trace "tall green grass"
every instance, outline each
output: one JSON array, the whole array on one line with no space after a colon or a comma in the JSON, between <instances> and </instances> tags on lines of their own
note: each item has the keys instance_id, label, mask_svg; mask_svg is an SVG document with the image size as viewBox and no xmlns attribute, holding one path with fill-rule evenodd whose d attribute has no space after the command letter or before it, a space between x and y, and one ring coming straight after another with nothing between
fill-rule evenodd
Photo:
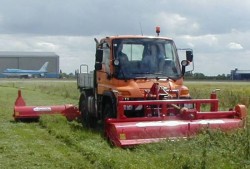
<instances>
[{"instance_id":1,"label":"tall green grass","mask_svg":"<svg viewBox=\"0 0 250 169\"><path fill-rule=\"evenodd\" d=\"M212 168L250 168L250 125L245 129L227 133L216 131L203 130L201 134L189 140L169 141L164 142L138 146L130 149L124 149L111 147L103 137L100 131L88 130L84 128L77 122L68 122L63 116L43 116L38 123L17 123L13 121L11 116L14 102L19 88L23 88L23 95L29 105L37 104L42 105L72 103L77 103L79 95L75 82L66 82L68 83L54 82L39 83L35 82L22 81L20 82L0 83L0 142L0 168L104 168L127 168L137 169L140 168L152 169L165 168ZM215 83L203 82L204 83L185 82L190 89L191 94L193 98L209 98L210 91L216 88L222 89L218 94L219 99L222 100L220 103L222 109L235 106L238 103L249 105L250 86L238 83Z\"/></svg>"},{"instance_id":2,"label":"tall green grass","mask_svg":"<svg viewBox=\"0 0 250 169\"><path fill-rule=\"evenodd\" d=\"M52 95L60 96L64 98L78 99L79 95L79 93L77 89L76 81L68 80L70 81L59 81L61 80L53 81L55 80L51 81L50 80L46 81L39 80L37 81L31 80L33 81L25 80L22 80L18 81L4 81L0 82L0 86L5 87L10 87L25 90L39 91L47 94Z\"/></svg>"},{"instance_id":3,"label":"tall green grass","mask_svg":"<svg viewBox=\"0 0 250 169\"><path fill-rule=\"evenodd\" d=\"M243 83L237 82L221 82L217 83L211 82L186 82L185 84L189 87L190 93L192 97L197 99L204 98L209 98L212 91L216 89L220 89L221 90L217 91L217 96L220 102L220 105L222 108L233 107L238 104L243 104L249 107L250 103L250 83L242 82Z\"/></svg>"}]
</instances>

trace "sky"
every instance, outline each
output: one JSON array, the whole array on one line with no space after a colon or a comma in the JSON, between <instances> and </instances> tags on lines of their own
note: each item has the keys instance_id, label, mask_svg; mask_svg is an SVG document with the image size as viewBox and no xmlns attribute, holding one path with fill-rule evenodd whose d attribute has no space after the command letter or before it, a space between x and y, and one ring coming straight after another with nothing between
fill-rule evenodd
<instances>
[{"instance_id":1,"label":"sky","mask_svg":"<svg viewBox=\"0 0 250 169\"><path fill-rule=\"evenodd\" d=\"M72 73L79 68L80 64L88 64L90 69L94 69L95 43L94 38L100 39L107 36L116 35L137 35L143 33L143 35L155 35L155 27L160 25L161 29L160 36L164 36L172 38L175 42L178 48L192 48L194 53L194 69L193 73L202 73L209 76L221 74L230 74L230 71L236 68L240 70L250 70L250 6L250 0L156 0L59 0L0 0L0 51L28 51L54 52L60 56L60 68L63 72Z\"/></svg>"}]
</instances>

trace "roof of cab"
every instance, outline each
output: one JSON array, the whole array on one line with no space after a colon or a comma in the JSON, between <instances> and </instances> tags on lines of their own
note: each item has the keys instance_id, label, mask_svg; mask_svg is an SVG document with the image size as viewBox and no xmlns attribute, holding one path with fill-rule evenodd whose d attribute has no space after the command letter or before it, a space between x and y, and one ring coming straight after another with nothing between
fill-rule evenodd
<instances>
[{"instance_id":1,"label":"roof of cab","mask_svg":"<svg viewBox=\"0 0 250 169\"><path fill-rule=\"evenodd\" d=\"M124 39L131 38L129 39L135 38L133 39L142 38L148 38L157 39L161 39L172 40L172 38L159 36L149 36L135 35L118 35L114 36L109 36L105 38L101 39L103 40L107 39L111 40L116 39Z\"/></svg>"}]
</instances>

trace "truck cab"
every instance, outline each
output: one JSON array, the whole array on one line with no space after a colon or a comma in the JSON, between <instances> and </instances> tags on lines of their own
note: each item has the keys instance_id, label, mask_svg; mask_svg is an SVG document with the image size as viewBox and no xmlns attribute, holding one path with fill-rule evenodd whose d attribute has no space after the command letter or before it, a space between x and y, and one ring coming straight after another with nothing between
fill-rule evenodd
<instances>
[{"instance_id":1,"label":"truck cab","mask_svg":"<svg viewBox=\"0 0 250 169\"><path fill-rule=\"evenodd\" d=\"M189 63L193 61L193 55L192 50L186 50L186 59L180 63L176 47L172 39L163 37L139 36L110 36L100 40L100 42L96 40L95 68L93 72L78 73L78 87L81 92L79 103L79 108L82 113L83 123L89 127L94 127L99 120L102 121L107 118L117 118L117 100L118 96L122 96L124 100L133 100L137 101L141 100L145 100L146 93L151 89L154 84L157 84L162 87L169 93L169 96L164 96L164 99L175 98L183 98L189 99L190 97L188 88L183 85L183 77L185 72L185 68ZM143 117L144 113L141 106L124 106L125 114L128 117ZM153 97L149 99L162 99L151 96Z\"/></svg>"}]
</instances>

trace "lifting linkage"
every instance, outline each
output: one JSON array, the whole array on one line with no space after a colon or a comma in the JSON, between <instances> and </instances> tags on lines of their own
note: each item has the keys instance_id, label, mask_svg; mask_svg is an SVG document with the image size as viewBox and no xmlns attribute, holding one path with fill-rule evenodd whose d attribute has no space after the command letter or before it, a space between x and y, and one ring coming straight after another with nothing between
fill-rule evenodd
<instances>
[{"instance_id":1,"label":"lifting linkage","mask_svg":"<svg viewBox=\"0 0 250 169\"><path fill-rule=\"evenodd\" d=\"M22 96L21 91L22 90L18 90L18 95L15 102L13 117L14 117L15 121L30 120L37 120L39 119L41 115L48 114L50 115L55 114L60 114L66 117L68 121L76 120L76 119L80 117L80 113L77 107L71 104L60 105L46 106L27 106Z\"/></svg>"},{"instance_id":2,"label":"lifting linkage","mask_svg":"<svg viewBox=\"0 0 250 169\"><path fill-rule=\"evenodd\" d=\"M219 103L215 89L210 95L210 99L165 99L159 100L157 91L161 90L157 85L158 89L151 93L155 94L158 99L152 100L128 101L121 96L118 96L117 109L118 115L116 119L106 119L105 134L113 145L124 147L153 142L157 142L164 139L169 139L184 138L192 136L198 133L202 128L218 129L225 131L240 128L244 128L246 124L247 110L245 105L237 104L234 108L227 111L219 111ZM145 116L141 117L126 117L124 107L126 105L143 107L143 109ZM202 111L202 104L206 104L210 105L210 111ZM183 105L192 105L194 107L188 108ZM155 115L152 114L152 106L155 110Z\"/></svg>"}]
</instances>

